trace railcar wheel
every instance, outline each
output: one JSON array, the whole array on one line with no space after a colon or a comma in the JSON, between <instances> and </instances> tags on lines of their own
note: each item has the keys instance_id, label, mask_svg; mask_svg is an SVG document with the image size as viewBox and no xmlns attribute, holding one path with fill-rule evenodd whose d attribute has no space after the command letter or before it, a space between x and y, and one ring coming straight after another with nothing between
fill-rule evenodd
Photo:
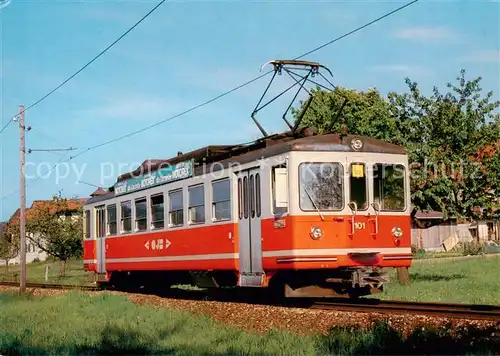
<instances>
[{"instance_id":1,"label":"railcar wheel","mask_svg":"<svg viewBox=\"0 0 500 356\"><path fill-rule=\"evenodd\" d=\"M266 289L266 297L270 304L283 304L287 299L285 295L285 285L284 281L276 277L271 278L269 285Z\"/></svg>"}]
</instances>

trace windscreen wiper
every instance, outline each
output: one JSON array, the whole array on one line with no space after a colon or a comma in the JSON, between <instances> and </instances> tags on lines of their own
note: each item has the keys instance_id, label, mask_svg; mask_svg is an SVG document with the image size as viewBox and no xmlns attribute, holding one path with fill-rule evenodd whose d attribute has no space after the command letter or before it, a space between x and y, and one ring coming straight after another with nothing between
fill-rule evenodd
<instances>
[{"instance_id":1,"label":"windscreen wiper","mask_svg":"<svg viewBox=\"0 0 500 356\"><path fill-rule=\"evenodd\" d=\"M317 205L313 199L312 198L306 187L303 185L304 190L306 193L311 202L317 211L320 216L323 222L325 220L324 217L321 212L317 206Z\"/></svg>"}]
</instances>

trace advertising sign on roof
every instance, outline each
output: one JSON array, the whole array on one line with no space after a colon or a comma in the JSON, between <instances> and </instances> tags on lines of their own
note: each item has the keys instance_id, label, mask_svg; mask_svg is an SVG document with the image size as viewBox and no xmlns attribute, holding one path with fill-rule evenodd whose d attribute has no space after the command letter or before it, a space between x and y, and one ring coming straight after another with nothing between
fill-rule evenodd
<instances>
[{"instance_id":1,"label":"advertising sign on roof","mask_svg":"<svg viewBox=\"0 0 500 356\"><path fill-rule=\"evenodd\" d=\"M129 179L118 183L114 185L115 196L126 194L134 192L152 187L171 182L191 177L193 173L193 166L192 161L186 161L160 169L149 174L134 178Z\"/></svg>"}]
</instances>

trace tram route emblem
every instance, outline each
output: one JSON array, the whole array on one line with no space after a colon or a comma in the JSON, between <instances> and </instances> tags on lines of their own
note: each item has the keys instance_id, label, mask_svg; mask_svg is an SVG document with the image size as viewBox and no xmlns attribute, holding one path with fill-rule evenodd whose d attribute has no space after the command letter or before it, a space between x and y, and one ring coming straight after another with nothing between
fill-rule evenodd
<instances>
[{"instance_id":1,"label":"tram route emblem","mask_svg":"<svg viewBox=\"0 0 500 356\"><path fill-rule=\"evenodd\" d=\"M171 244L171 242L167 239L155 239L151 240L148 240L144 245L144 247L148 250L161 250L168 249Z\"/></svg>"},{"instance_id":2,"label":"tram route emblem","mask_svg":"<svg viewBox=\"0 0 500 356\"><path fill-rule=\"evenodd\" d=\"M351 148L357 151L361 149L363 146L363 142L359 139L352 139L351 142Z\"/></svg>"}]
</instances>

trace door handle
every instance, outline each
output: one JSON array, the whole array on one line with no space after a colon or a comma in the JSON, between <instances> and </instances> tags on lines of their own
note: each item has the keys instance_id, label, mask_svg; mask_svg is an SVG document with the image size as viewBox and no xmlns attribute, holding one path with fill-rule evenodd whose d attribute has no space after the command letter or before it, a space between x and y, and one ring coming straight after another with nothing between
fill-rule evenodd
<instances>
[{"instance_id":1,"label":"door handle","mask_svg":"<svg viewBox=\"0 0 500 356\"><path fill-rule=\"evenodd\" d=\"M380 210L380 204L377 202L375 202L371 204L373 208L375 211L375 217L374 221L375 227L375 232L371 234L375 237L379 232L379 221L378 221Z\"/></svg>"}]
</instances>

